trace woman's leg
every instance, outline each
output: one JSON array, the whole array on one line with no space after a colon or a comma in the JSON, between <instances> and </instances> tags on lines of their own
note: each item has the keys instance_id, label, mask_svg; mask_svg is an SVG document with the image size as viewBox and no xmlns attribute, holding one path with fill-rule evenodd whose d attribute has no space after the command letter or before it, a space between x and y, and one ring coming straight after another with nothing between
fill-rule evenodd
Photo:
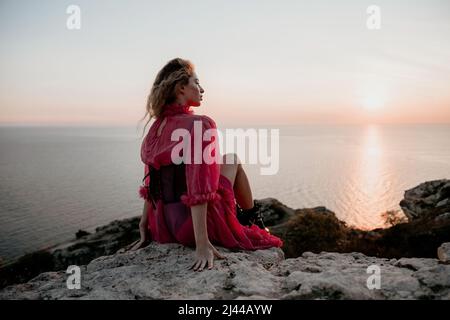
<instances>
[{"instance_id":1,"label":"woman's leg","mask_svg":"<svg viewBox=\"0 0 450 320\"><path fill-rule=\"evenodd\" d=\"M252 193L248 178L241 164L239 159L236 154L227 154L223 156L223 162L221 165L221 174L228 178L232 183L235 196L237 202L239 206L243 209L250 209L254 206Z\"/></svg>"}]
</instances>

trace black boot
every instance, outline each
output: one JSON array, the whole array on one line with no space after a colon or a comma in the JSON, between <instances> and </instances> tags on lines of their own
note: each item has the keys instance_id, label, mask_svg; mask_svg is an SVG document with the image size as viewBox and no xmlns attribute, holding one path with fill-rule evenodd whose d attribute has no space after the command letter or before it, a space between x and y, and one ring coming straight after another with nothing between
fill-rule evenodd
<instances>
[{"instance_id":1,"label":"black boot","mask_svg":"<svg viewBox=\"0 0 450 320\"><path fill-rule=\"evenodd\" d=\"M243 209L237 204L236 203L237 211L237 217L239 221L242 225L249 226L253 224L257 225L260 229L265 229L265 227L261 212L261 207L259 203L255 200L253 201L254 205L252 208L248 209Z\"/></svg>"}]
</instances>

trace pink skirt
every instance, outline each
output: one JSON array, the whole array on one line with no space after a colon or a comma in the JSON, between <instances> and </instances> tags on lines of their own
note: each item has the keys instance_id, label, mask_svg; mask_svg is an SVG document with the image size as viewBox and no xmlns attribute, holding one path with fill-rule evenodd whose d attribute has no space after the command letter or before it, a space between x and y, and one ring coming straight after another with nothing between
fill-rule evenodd
<instances>
[{"instance_id":1,"label":"pink skirt","mask_svg":"<svg viewBox=\"0 0 450 320\"><path fill-rule=\"evenodd\" d=\"M281 239L260 228L255 225L249 227L241 225L236 216L236 203L232 183L227 177L220 175L219 180L219 186L217 192L220 196L219 198L208 202L207 211L207 230L209 239L212 244L231 249L236 249L251 250L264 249L272 247L280 247L284 244ZM195 239L190 208L181 203L169 204L164 205L160 199L156 205L156 210L148 202L148 227L153 240L162 243L179 243L191 247L195 247Z\"/></svg>"}]
</instances>

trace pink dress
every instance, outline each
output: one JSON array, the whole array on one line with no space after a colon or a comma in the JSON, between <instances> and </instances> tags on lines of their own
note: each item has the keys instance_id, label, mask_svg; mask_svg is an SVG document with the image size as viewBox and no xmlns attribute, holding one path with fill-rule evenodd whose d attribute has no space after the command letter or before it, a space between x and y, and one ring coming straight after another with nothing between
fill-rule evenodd
<instances>
[{"instance_id":1,"label":"pink dress","mask_svg":"<svg viewBox=\"0 0 450 320\"><path fill-rule=\"evenodd\" d=\"M233 187L229 179L220 174L220 164L215 161L203 161L195 164L192 151L192 162L185 164L185 169L187 192L181 196L181 201L189 207L207 202L207 233L212 244L232 249L254 250L275 247L280 247L284 244L281 239L254 225L247 227L240 224L236 216L236 205ZM141 146L141 158L145 165L145 175L149 170L149 165L157 169L161 166L172 164L171 155L173 146L180 144L180 140L172 141L170 136L174 130L180 128L186 129L190 134L192 146L195 140L194 132L198 135L198 131L194 130L194 121L201 124L202 133L209 129L217 130L215 122L206 115L195 115L189 106L173 104L165 107L164 114L153 123ZM173 226L168 226L164 214L163 200L157 200L155 209L151 204L150 200L146 197L145 187L141 187L138 194L147 201L148 228L153 240L161 243L176 242L186 246L195 247L195 240L191 214L175 233L171 232ZM212 142L202 139L201 146L203 151ZM159 137L157 135L158 129L164 118L167 119ZM206 153L212 156L220 150L216 144L216 151ZM149 186L150 176L143 182Z\"/></svg>"}]
</instances>

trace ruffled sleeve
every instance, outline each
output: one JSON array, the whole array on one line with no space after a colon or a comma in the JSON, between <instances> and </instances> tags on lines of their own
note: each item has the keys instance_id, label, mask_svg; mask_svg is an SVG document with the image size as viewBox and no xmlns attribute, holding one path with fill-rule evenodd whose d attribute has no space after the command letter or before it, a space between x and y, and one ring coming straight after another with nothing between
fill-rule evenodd
<instances>
[{"instance_id":1,"label":"ruffled sleeve","mask_svg":"<svg viewBox=\"0 0 450 320\"><path fill-rule=\"evenodd\" d=\"M140 186L138 191L139 195L139 197L144 199L145 200L149 200L148 193L148 189L150 177L148 174L149 173L149 169L148 165L145 165L144 170L144 176L145 178L142 185Z\"/></svg>"},{"instance_id":2,"label":"ruffled sleeve","mask_svg":"<svg viewBox=\"0 0 450 320\"><path fill-rule=\"evenodd\" d=\"M190 133L190 142L191 150L190 154L185 157L185 168L187 189L187 193L181 196L181 201L188 206L192 206L211 201L220 200L221 196L217 192L219 184L220 170L220 164L218 160L220 155L217 128L215 122L210 118L206 116L202 116L199 120L195 120Z\"/></svg>"}]
</instances>

